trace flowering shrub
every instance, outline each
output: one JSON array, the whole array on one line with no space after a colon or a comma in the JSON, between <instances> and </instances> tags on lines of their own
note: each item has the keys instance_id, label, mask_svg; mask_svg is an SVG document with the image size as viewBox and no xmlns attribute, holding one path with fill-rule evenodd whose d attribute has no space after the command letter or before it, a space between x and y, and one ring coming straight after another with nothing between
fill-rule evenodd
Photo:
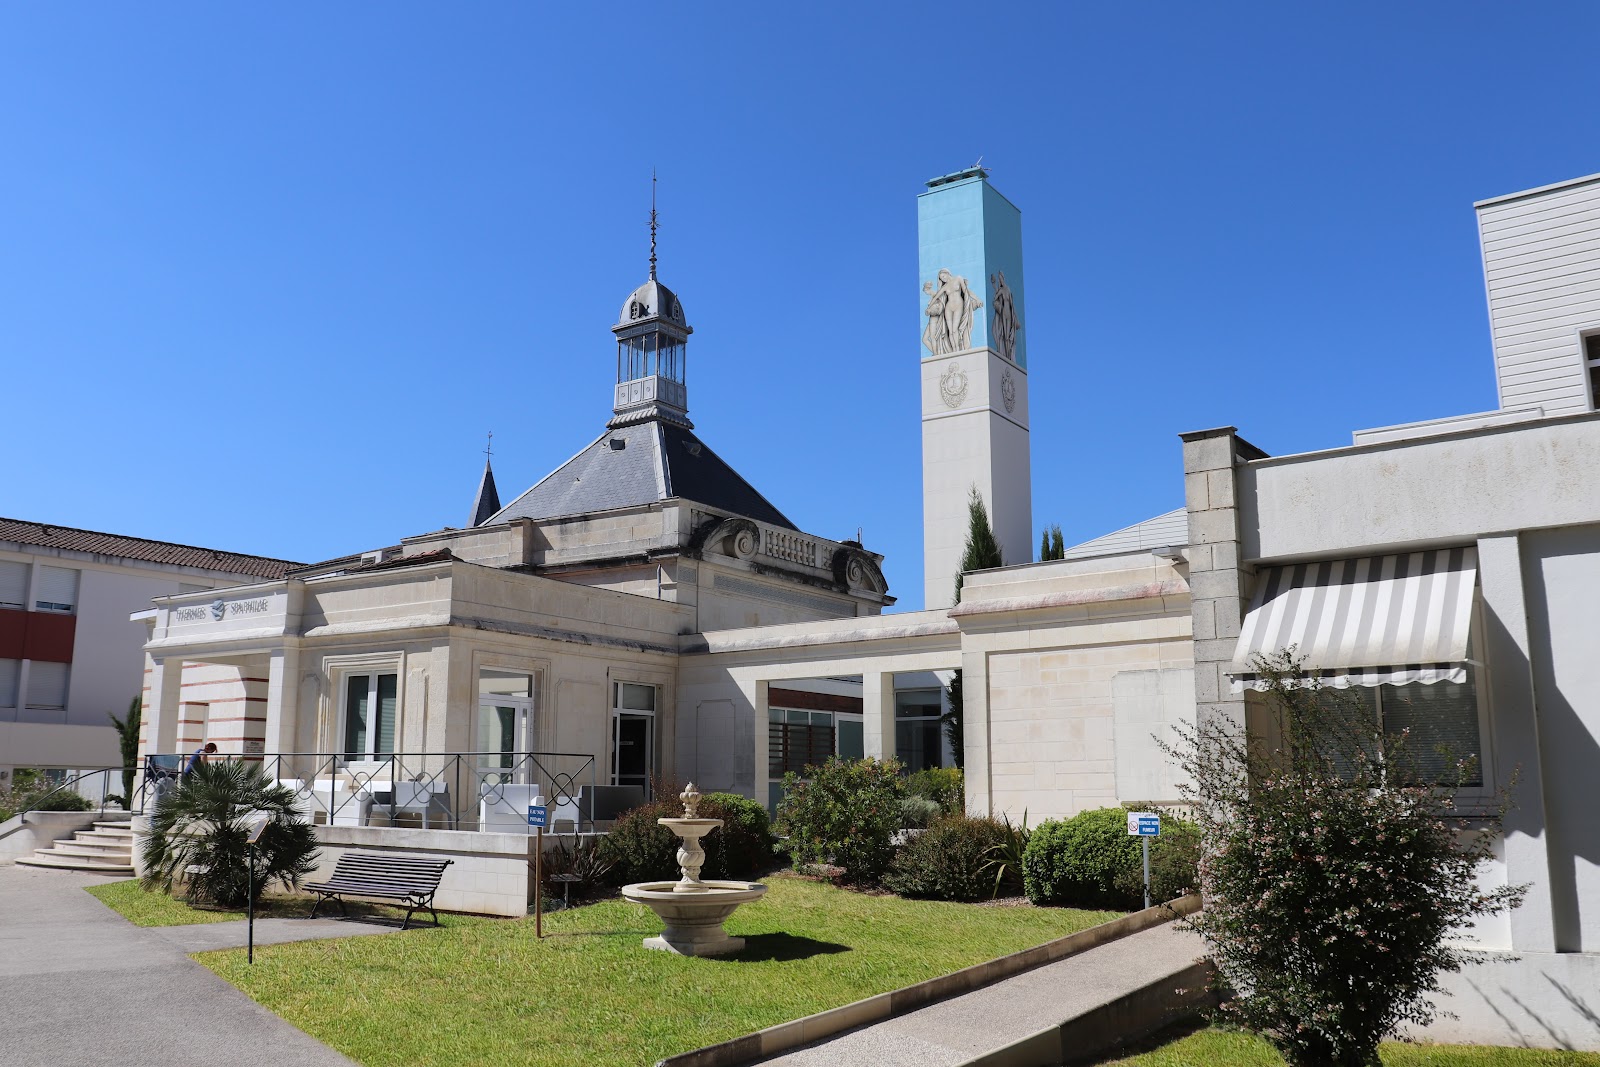
<instances>
[{"instance_id":1,"label":"flowering shrub","mask_svg":"<svg viewBox=\"0 0 1600 1067\"><path fill-rule=\"evenodd\" d=\"M843 869L843 879L854 883L874 883L881 877L895 854L890 836L900 827L905 786L898 761L869 759L850 760L833 757L821 766L806 768L807 779L791 772L784 779L785 794L777 810L776 830L786 838L779 846L788 852L796 868L819 863L831 863Z\"/></svg>"},{"instance_id":2,"label":"flowering shrub","mask_svg":"<svg viewBox=\"0 0 1600 1067\"><path fill-rule=\"evenodd\" d=\"M964 814L964 773L960 768L925 768L908 776L906 782L908 795L925 798L936 803L944 814Z\"/></svg>"},{"instance_id":3,"label":"flowering shrub","mask_svg":"<svg viewBox=\"0 0 1600 1067\"><path fill-rule=\"evenodd\" d=\"M1445 786L1414 773L1405 735L1383 735L1354 703L1302 676L1290 651L1257 660L1277 741L1247 736L1230 719L1203 720L1169 750L1193 782L1188 791L1202 835L1200 879L1207 907L1188 922L1205 940L1223 978L1237 994L1223 1011L1271 1041L1293 1067L1364 1067L1377 1063L1377 1044L1404 1022L1426 1023L1434 1015L1426 996L1439 988L1439 974L1459 969L1470 957L1445 939L1476 917L1515 907L1526 887L1479 890L1474 869L1491 856L1494 833L1474 833L1454 807L1455 788L1475 776L1469 760Z\"/></svg>"}]
</instances>

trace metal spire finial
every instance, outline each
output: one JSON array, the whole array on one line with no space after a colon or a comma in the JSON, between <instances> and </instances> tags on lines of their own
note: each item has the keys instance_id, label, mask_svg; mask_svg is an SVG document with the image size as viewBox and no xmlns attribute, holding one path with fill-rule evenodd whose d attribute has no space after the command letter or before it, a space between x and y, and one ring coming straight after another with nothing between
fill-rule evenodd
<instances>
[{"instance_id":1,"label":"metal spire finial","mask_svg":"<svg viewBox=\"0 0 1600 1067\"><path fill-rule=\"evenodd\" d=\"M654 168L652 168L652 204L650 220L651 237L650 252L650 265L649 276L651 280L655 280L657 275L657 258L656 249L657 227L656 192L657 179Z\"/></svg>"},{"instance_id":2,"label":"metal spire finial","mask_svg":"<svg viewBox=\"0 0 1600 1067\"><path fill-rule=\"evenodd\" d=\"M485 451L486 459L486 463L490 460L487 458L492 456L492 440L493 434L491 430L487 435L488 439Z\"/></svg>"}]
</instances>

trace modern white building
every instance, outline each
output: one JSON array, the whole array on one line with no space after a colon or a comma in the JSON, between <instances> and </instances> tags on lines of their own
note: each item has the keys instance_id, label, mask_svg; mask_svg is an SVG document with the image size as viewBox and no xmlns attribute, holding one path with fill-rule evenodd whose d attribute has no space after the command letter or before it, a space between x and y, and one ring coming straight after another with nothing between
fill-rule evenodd
<instances>
[{"instance_id":1,"label":"modern white building","mask_svg":"<svg viewBox=\"0 0 1600 1067\"><path fill-rule=\"evenodd\" d=\"M1350 448L1269 457L1228 427L1183 435L1197 712L1255 724L1258 710L1251 687L1250 654L1293 647L1327 684L1352 688L1389 729L1409 728L1416 749L1478 756L1478 781L1462 795L1467 812L1498 789L1513 789L1513 803L1487 884L1529 886L1524 905L1471 931L1477 946L1516 953L1450 978L1450 1008L1459 1018L1439 1022L1429 1036L1467 1041L1600 1049L1600 834L1593 787L1600 765L1600 478L1600 174L1477 204L1501 408L1496 411L1356 433Z\"/></svg>"},{"instance_id":2,"label":"modern white building","mask_svg":"<svg viewBox=\"0 0 1600 1067\"><path fill-rule=\"evenodd\" d=\"M17 767L63 770L115 766L121 762L117 736L107 715L125 716L142 687L143 634L128 622L129 613L147 607L153 597L184 593L195 594L284 574L293 565L285 561L0 517L0 780Z\"/></svg>"}]
</instances>

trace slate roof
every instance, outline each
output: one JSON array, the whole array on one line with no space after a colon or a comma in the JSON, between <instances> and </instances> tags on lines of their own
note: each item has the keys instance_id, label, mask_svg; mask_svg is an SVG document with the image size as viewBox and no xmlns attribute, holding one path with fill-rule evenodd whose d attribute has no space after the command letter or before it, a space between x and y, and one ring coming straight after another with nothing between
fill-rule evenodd
<instances>
[{"instance_id":1,"label":"slate roof","mask_svg":"<svg viewBox=\"0 0 1600 1067\"><path fill-rule=\"evenodd\" d=\"M789 529L798 528L690 430L668 423L653 420L610 430L480 525L490 525L519 518L546 519L581 515L681 498L718 510Z\"/></svg>"},{"instance_id":2,"label":"slate roof","mask_svg":"<svg viewBox=\"0 0 1600 1067\"><path fill-rule=\"evenodd\" d=\"M1180 547L1188 545L1187 511L1181 508L1067 548L1064 553L1065 560L1112 554L1119 552L1133 552L1171 546Z\"/></svg>"},{"instance_id":3,"label":"slate roof","mask_svg":"<svg viewBox=\"0 0 1600 1067\"><path fill-rule=\"evenodd\" d=\"M245 575L271 580L281 579L288 571L303 566L295 562L54 525L0 517L0 541L71 551L118 557L137 561L184 566L236 575Z\"/></svg>"}]
</instances>

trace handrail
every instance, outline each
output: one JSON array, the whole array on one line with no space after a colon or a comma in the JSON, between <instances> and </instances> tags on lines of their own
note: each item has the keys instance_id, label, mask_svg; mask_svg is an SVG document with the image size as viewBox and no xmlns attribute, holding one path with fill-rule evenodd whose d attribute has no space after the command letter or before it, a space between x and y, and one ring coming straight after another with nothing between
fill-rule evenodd
<instances>
[{"instance_id":1,"label":"handrail","mask_svg":"<svg viewBox=\"0 0 1600 1067\"><path fill-rule=\"evenodd\" d=\"M58 810L38 806L52 797L68 792L81 796L81 791L77 787L80 783L91 780L97 776L121 775L126 768L120 766L88 769L81 769L44 794L31 798L31 806L18 810L17 817L25 824L27 814ZM92 806L82 811L97 811L101 814L107 813L106 798L109 791L107 787L110 783L108 779L102 783L98 810ZM131 810L131 798L124 797L124 810Z\"/></svg>"}]
</instances>

